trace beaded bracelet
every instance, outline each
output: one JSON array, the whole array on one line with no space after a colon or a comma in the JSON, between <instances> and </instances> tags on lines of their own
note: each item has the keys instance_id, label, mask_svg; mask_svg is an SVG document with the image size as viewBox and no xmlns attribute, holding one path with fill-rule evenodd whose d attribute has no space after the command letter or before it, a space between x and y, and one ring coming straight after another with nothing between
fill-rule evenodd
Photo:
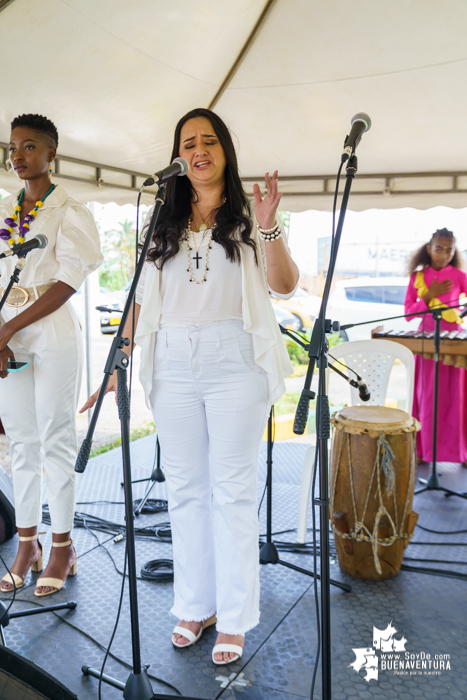
<instances>
[{"instance_id":1,"label":"beaded bracelet","mask_svg":"<svg viewBox=\"0 0 467 700\"><path fill-rule=\"evenodd\" d=\"M265 241L272 241L276 240L282 236L282 229L279 223L276 221L274 226L269 229L262 229L258 223L257 227L260 238Z\"/></svg>"}]
</instances>

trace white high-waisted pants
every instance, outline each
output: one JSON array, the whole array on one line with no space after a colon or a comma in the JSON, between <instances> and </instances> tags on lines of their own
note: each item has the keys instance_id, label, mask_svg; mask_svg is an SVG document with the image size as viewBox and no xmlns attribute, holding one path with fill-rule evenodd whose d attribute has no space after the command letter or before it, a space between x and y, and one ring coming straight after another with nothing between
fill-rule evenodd
<instances>
[{"instance_id":1,"label":"white high-waisted pants","mask_svg":"<svg viewBox=\"0 0 467 700\"><path fill-rule=\"evenodd\" d=\"M162 328L157 335L153 389L150 398L161 447L167 485L174 554L174 605L171 612L180 620L203 621L217 612L217 630L227 634L243 634L259 623L259 536L257 506L257 466L260 443L270 409L266 375L254 362L251 335L243 331L242 321L232 320L194 328Z\"/></svg>"},{"instance_id":2,"label":"white high-waisted pants","mask_svg":"<svg viewBox=\"0 0 467 700\"><path fill-rule=\"evenodd\" d=\"M24 528L36 526L42 521L42 470L46 473L47 493L53 533L64 533L72 530L75 504L75 475L74 468L77 452L76 424L75 419L82 368L82 345L79 327L74 311L66 305L14 335L10 345L16 360L29 362L29 367L0 380L0 414L10 446L17 527ZM5 306L1 313L5 321L16 314L17 310Z\"/></svg>"}]
</instances>

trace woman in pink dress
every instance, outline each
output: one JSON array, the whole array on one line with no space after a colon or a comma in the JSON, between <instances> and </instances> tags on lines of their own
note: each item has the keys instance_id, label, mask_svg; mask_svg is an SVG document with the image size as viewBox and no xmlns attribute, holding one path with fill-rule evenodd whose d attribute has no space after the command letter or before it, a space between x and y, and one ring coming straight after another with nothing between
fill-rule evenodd
<instances>
[{"instance_id":1,"label":"woman in pink dress","mask_svg":"<svg viewBox=\"0 0 467 700\"><path fill-rule=\"evenodd\" d=\"M452 232L444 228L433 233L429 243L424 245L414 253L408 264L410 280L405 300L405 311L416 316L430 308L457 304L461 295L467 294L467 274L462 270L463 262L461 254L456 247L456 240ZM462 463L467 467L467 369L446 365L440 360L439 368L437 447L437 461ZM423 425L417 437L418 462L432 462L434 390L434 360L425 359L420 355L415 356L415 381L413 414ZM461 331L459 309L450 309L442 312L441 331ZM431 333L435 328L435 321L430 313L421 316L420 330Z\"/></svg>"}]
</instances>

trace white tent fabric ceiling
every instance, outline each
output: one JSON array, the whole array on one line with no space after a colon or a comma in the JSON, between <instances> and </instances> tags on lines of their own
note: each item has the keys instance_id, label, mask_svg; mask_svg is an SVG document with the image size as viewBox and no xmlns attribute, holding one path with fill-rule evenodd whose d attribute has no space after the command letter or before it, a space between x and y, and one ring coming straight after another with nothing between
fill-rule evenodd
<instances>
[{"instance_id":1,"label":"white tent fabric ceiling","mask_svg":"<svg viewBox=\"0 0 467 700\"><path fill-rule=\"evenodd\" d=\"M441 204L456 207L467 207L467 141L465 134L467 59L467 3L463 0L326 0L181 0L0 0L0 38L4 48L1 59L0 142L9 142L9 121L19 113L34 112L50 116L60 131L60 155L147 175L169 163L174 125L181 115L196 106L209 107L264 11L269 9L250 46L214 107L230 126L238 146L240 170L250 191L252 179L278 167L284 196L283 206L293 211L330 208L333 179L352 114L365 110L374 123L359 147L359 174L350 208L414 206L424 208ZM84 200L135 202L135 190L70 180L63 182L69 191ZM60 173L88 180L96 175L87 165L62 160ZM129 176L103 170L103 182L130 185ZM0 168L0 187L13 191L17 186L14 175Z\"/></svg>"}]
</instances>

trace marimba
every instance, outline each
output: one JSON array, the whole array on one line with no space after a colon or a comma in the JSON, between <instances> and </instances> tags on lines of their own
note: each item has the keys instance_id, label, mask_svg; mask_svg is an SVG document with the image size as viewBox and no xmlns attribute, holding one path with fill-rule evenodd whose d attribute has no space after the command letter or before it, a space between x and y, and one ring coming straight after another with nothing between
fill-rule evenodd
<instances>
[{"instance_id":1,"label":"marimba","mask_svg":"<svg viewBox=\"0 0 467 700\"><path fill-rule=\"evenodd\" d=\"M434 332L412 331L404 332L391 331L393 330L386 331L380 326L372 331L372 338L391 340L402 344L409 348L413 353L421 355L426 359L434 359ZM447 365L452 365L458 368L467 368L467 331L445 331L440 332L440 361Z\"/></svg>"}]
</instances>

